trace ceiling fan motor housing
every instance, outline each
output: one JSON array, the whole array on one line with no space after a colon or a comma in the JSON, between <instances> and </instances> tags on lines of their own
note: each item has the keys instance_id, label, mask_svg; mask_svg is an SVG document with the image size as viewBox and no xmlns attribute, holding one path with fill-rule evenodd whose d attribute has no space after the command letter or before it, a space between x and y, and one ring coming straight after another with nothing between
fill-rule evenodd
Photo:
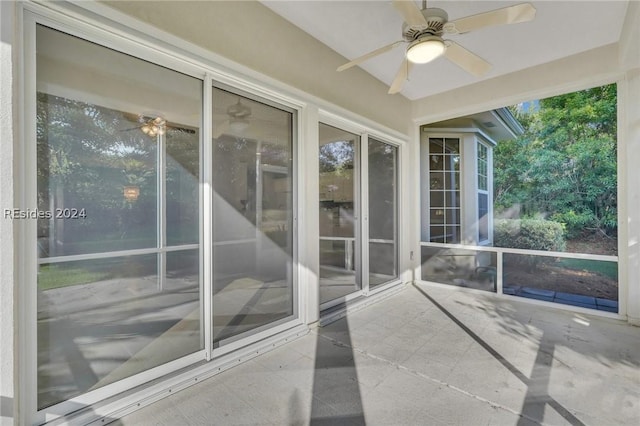
<instances>
[{"instance_id":1,"label":"ceiling fan motor housing","mask_svg":"<svg viewBox=\"0 0 640 426\"><path fill-rule=\"evenodd\" d=\"M251 115L251 110L248 106L244 105L239 101L235 104L230 105L227 109L227 114L234 118L245 118Z\"/></svg>"},{"instance_id":2,"label":"ceiling fan motor housing","mask_svg":"<svg viewBox=\"0 0 640 426\"><path fill-rule=\"evenodd\" d=\"M448 21L448 15L445 10L438 8L429 8L421 10L421 12L427 21L427 25L426 27L422 25L418 26L414 25L414 26L409 25L405 22L402 27L402 33L405 40L411 42L419 38L424 35L429 35L440 36L443 34L444 26Z\"/></svg>"}]
</instances>

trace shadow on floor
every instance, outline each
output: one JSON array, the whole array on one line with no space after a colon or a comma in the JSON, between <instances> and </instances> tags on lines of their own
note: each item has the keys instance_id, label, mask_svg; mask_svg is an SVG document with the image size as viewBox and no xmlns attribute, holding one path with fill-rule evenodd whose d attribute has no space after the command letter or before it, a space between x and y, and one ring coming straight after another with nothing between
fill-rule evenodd
<instances>
[{"instance_id":1,"label":"shadow on floor","mask_svg":"<svg viewBox=\"0 0 640 426\"><path fill-rule=\"evenodd\" d=\"M554 343L542 336L536 358L531 377L529 378L501 355L493 348L445 308L418 286L414 285L417 290L477 343L483 348L524 384L527 386L527 391L520 414L521 416L518 426L523 426L532 421L538 423L543 421L545 408L547 404L566 420L570 424L574 426L585 426L585 424L576 417L568 410L548 394L548 386L555 347Z\"/></svg>"},{"instance_id":2,"label":"shadow on floor","mask_svg":"<svg viewBox=\"0 0 640 426\"><path fill-rule=\"evenodd\" d=\"M349 331L348 319L345 317L340 321L341 342L322 338L318 333L316 349L310 424L314 426L329 425L366 425L361 395Z\"/></svg>"}]
</instances>

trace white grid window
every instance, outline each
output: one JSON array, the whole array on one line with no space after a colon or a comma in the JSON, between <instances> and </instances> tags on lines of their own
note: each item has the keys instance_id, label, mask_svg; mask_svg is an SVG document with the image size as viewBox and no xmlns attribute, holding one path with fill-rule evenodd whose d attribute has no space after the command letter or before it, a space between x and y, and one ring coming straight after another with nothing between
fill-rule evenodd
<instances>
[{"instance_id":1,"label":"white grid window","mask_svg":"<svg viewBox=\"0 0 640 426\"><path fill-rule=\"evenodd\" d=\"M460 138L429 138L429 241L444 243L459 243L461 230L460 183Z\"/></svg>"}]
</instances>

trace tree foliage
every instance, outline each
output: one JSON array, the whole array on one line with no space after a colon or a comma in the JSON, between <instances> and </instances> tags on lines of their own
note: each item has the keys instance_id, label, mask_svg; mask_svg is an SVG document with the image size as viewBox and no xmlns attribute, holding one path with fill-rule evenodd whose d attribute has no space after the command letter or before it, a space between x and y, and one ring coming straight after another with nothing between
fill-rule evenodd
<instances>
[{"instance_id":1,"label":"tree foliage","mask_svg":"<svg viewBox=\"0 0 640 426\"><path fill-rule=\"evenodd\" d=\"M353 162L354 156L354 147L353 142L347 141L337 141L325 144L320 147L319 156L319 168L321 173L331 172L335 172L339 173L346 170L351 170L354 166Z\"/></svg>"},{"instance_id":2,"label":"tree foliage","mask_svg":"<svg viewBox=\"0 0 640 426\"><path fill-rule=\"evenodd\" d=\"M575 237L588 231L613 236L617 231L616 95L616 85L608 85L540 100L538 110L531 113L523 113L515 108L511 109L526 129L524 134L517 139L499 143L495 150L494 158L495 202L497 212L508 216L509 211L520 217L542 217L557 221L565 224L569 237Z\"/></svg>"},{"instance_id":3,"label":"tree foliage","mask_svg":"<svg viewBox=\"0 0 640 426\"><path fill-rule=\"evenodd\" d=\"M37 145L38 209L46 211L71 208L85 211L87 215L79 220L38 220L38 237L46 241L41 248L52 256L58 255L155 246L156 231L158 157L157 152L158 140L143 133L135 115L84 102L38 92L37 99ZM170 210L169 221L174 216L178 204L197 200L197 187L199 168L198 135L195 130L177 128L166 133L167 159L167 206ZM139 196L133 203L123 197L124 186L136 186L139 190ZM190 207L180 209L189 212L195 210ZM193 220L197 224L197 209ZM197 226L193 227L193 233L197 233Z\"/></svg>"}]
</instances>

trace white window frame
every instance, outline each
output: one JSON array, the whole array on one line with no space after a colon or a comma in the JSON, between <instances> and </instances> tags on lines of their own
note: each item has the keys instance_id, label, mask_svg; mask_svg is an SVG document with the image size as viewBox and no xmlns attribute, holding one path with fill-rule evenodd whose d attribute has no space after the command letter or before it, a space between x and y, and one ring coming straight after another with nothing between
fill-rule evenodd
<instances>
[{"instance_id":1,"label":"white window frame","mask_svg":"<svg viewBox=\"0 0 640 426\"><path fill-rule=\"evenodd\" d=\"M431 133L431 129L425 128L420 137L421 153L425 152L429 153L429 140L433 138L438 139L458 139L459 143L459 153L460 159L459 170L460 220L458 224L460 230L458 235L461 241L467 230L464 219L465 209L464 202L467 189L465 183L464 174L467 158L466 160L464 153L465 138L469 135L462 133L457 133L455 129L450 132L444 132L437 130ZM429 183L429 179L424 177L423 171L429 175L431 171L428 161L420 154L420 174L421 178L419 183L421 195L420 200L420 207L421 211L420 216L421 242L430 242L431 234L430 228L431 224L430 215L431 197ZM451 244L449 243L443 243L433 242L433 244ZM446 228L446 211L445 213L445 230Z\"/></svg>"},{"instance_id":2,"label":"white window frame","mask_svg":"<svg viewBox=\"0 0 640 426\"><path fill-rule=\"evenodd\" d=\"M292 221L292 272L291 276L292 282L292 290L293 310L292 315L224 339L220 341L218 347L212 347L212 358L216 358L234 351L247 345L247 342L258 341L274 334L273 330L280 330L288 328L293 320L297 324L300 320L299 288L296 271L297 267L297 250L298 244L296 223L297 219L298 200L297 193L299 185L297 179L298 161L294 161L291 178L293 198L292 203L293 216ZM292 158L297 159L298 135L297 126L299 114L297 109L280 104L266 97L233 86L212 81L210 86L203 89L212 93L214 89L223 90L266 105L291 114L292 118ZM209 165L206 170L212 170L213 157L208 157ZM212 242L212 246L227 244L231 241ZM213 213L211 213L209 221L213 221ZM209 127L212 130L212 123L208 123ZM213 261L210 266L213 267Z\"/></svg>"},{"instance_id":3,"label":"white window frame","mask_svg":"<svg viewBox=\"0 0 640 426\"><path fill-rule=\"evenodd\" d=\"M478 226L477 240L479 246L488 245L492 245L493 241L493 168L492 158L493 148L490 144L486 143L478 136L476 136L476 176L477 194L485 194L487 197L487 239L481 240L480 237L480 226L478 222ZM485 149L487 154L486 163L486 176L487 189L480 189L480 169L479 171L480 152L481 146ZM476 217L480 220L479 212L480 206L479 200L478 199Z\"/></svg>"},{"instance_id":4,"label":"white window frame","mask_svg":"<svg viewBox=\"0 0 640 426\"><path fill-rule=\"evenodd\" d=\"M320 303L319 308L321 312L326 310L346 303L366 294L365 291L363 268L362 225L363 215L362 196L363 192L362 185L362 147L364 143L366 132L363 132L362 128L347 120L339 119L332 114L325 111L321 111L319 119L319 124L324 124L349 133L358 136L358 140L354 144L354 172L353 176L354 182L354 262L355 280L360 289L346 295Z\"/></svg>"},{"instance_id":5,"label":"white window frame","mask_svg":"<svg viewBox=\"0 0 640 426\"><path fill-rule=\"evenodd\" d=\"M366 281L366 296L377 294L396 286L402 282L401 261L403 242L405 238L402 233L401 220L403 216L403 183L400 175L403 163L403 155L406 150L402 142L374 132L368 132L366 150L362 152L362 158L367 158L366 165L363 167L362 176L363 185L362 190L365 195L363 198L363 209L366 208L366 212L365 220L362 224L363 245L366 246L366 250L366 263L363 256L363 261L364 265L363 270L367 272ZM379 284L372 289L369 282L369 224L368 217L369 208L368 147L369 138L396 148L396 169L395 178L396 182L395 197L396 219L394 224L395 228L394 232L397 240L395 243L396 247L395 253L396 277L389 281L384 283Z\"/></svg>"}]
</instances>

